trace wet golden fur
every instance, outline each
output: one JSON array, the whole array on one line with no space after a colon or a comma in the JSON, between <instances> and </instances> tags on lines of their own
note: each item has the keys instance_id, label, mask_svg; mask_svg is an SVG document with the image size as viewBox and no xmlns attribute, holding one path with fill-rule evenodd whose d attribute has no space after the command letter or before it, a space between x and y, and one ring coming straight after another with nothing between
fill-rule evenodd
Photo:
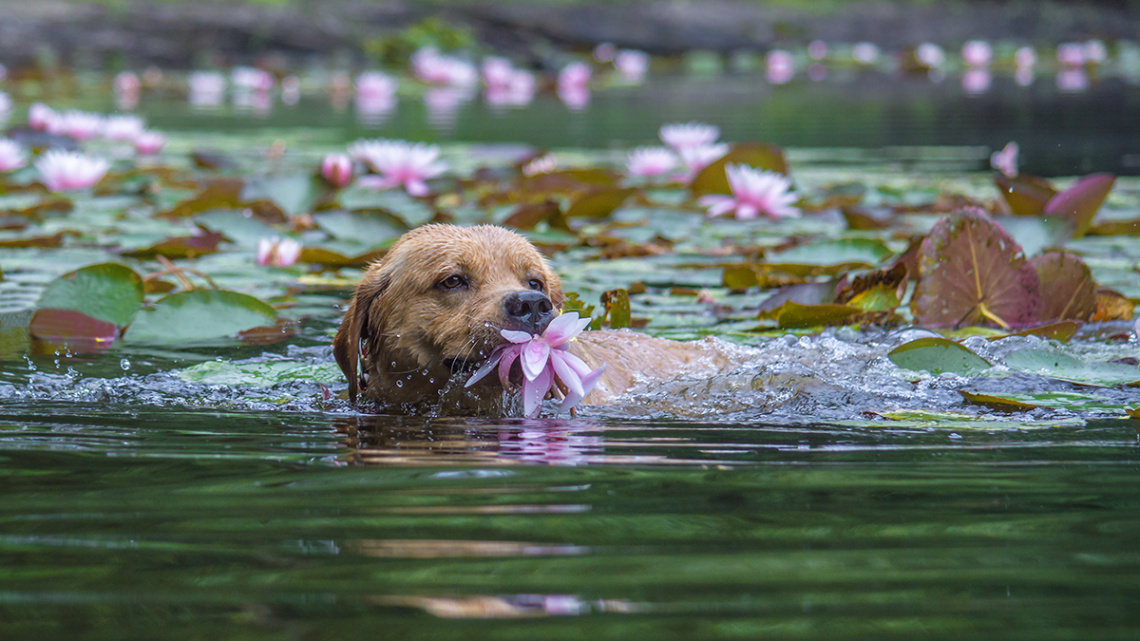
<instances>
[{"instance_id":1,"label":"wet golden fur","mask_svg":"<svg viewBox=\"0 0 1140 641\"><path fill-rule=\"evenodd\" d=\"M453 376L456 371L470 372L503 340L499 331L511 327L502 301L512 293L536 290L544 292L558 314L564 303L560 280L534 246L515 232L492 226L461 227L449 225L426 225L404 234L382 259L369 268L354 294L333 344L334 355L348 381L351 400L361 394L391 410L415 412L438 410L463 413L495 413L501 410L502 393L496 376L489 376L469 390L462 385L467 376ZM705 353L693 344L656 339L630 331L582 332L570 349L593 368L605 363L608 369L597 389L584 402L603 402L629 389L642 376L659 376L695 364ZM453 276L467 282L464 288L445 287Z\"/></svg>"}]
</instances>

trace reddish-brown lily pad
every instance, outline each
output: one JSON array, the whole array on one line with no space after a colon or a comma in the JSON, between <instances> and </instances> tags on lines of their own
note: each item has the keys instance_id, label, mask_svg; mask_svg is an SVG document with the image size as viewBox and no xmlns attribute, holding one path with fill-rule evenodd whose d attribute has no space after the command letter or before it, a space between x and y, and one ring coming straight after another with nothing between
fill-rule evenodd
<instances>
[{"instance_id":1,"label":"reddish-brown lily pad","mask_svg":"<svg viewBox=\"0 0 1140 641\"><path fill-rule=\"evenodd\" d=\"M1059 215L1068 218L1074 225L1074 238L1082 238L1090 227L1094 218L1113 187L1116 177L1110 174L1093 174L1080 179L1075 184L1052 198L1046 206L1043 213L1047 215Z\"/></svg>"},{"instance_id":2,"label":"reddish-brown lily pad","mask_svg":"<svg viewBox=\"0 0 1140 641\"><path fill-rule=\"evenodd\" d=\"M1003 229L980 211L966 210L939 220L924 241L919 266L920 279L911 303L911 310L917 324L933 326L995 325L1006 329L1027 325L1036 321L1041 304L1038 288L1039 282L1036 270L1026 262L1020 247Z\"/></svg>"},{"instance_id":3,"label":"reddish-brown lily pad","mask_svg":"<svg viewBox=\"0 0 1140 641\"><path fill-rule=\"evenodd\" d=\"M1073 320L1086 321L1096 312L1096 285L1088 267L1080 258L1073 254L1058 252L1051 252L1032 258L1028 264L1036 270L1041 286L1039 291L1043 302L1038 316L1042 321L1063 320Z\"/></svg>"},{"instance_id":4,"label":"reddish-brown lily pad","mask_svg":"<svg viewBox=\"0 0 1140 641\"><path fill-rule=\"evenodd\" d=\"M1057 193L1048 180L1039 177L1023 174L1013 177L998 173L994 177L994 181L1013 214L1019 216L1039 216L1045 211L1045 207Z\"/></svg>"}]
</instances>

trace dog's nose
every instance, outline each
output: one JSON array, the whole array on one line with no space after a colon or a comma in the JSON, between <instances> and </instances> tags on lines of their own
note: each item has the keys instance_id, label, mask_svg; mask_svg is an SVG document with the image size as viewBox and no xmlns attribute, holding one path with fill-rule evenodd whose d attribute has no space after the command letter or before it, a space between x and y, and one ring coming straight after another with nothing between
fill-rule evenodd
<instances>
[{"instance_id":1,"label":"dog's nose","mask_svg":"<svg viewBox=\"0 0 1140 641\"><path fill-rule=\"evenodd\" d=\"M510 322L515 325L514 329L535 334L541 333L554 318L553 305L546 295L538 291L529 290L512 293L505 297L504 304L507 317Z\"/></svg>"}]
</instances>

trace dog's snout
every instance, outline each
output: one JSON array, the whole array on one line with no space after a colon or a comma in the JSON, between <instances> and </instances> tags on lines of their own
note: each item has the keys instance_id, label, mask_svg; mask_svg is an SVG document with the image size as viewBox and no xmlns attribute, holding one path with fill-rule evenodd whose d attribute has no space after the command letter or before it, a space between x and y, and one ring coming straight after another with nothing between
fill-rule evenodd
<instances>
[{"instance_id":1,"label":"dog's snout","mask_svg":"<svg viewBox=\"0 0 1140 641\"><path fill-rule=\"evenodd\" d=\"M512 293L504 298L504 303L507 319L512 323L516 325L518 330L525 331L534 334L542 332L554 317L553 305L547 296L541 292L532 290Z\"/></svg>"}]
</instances>

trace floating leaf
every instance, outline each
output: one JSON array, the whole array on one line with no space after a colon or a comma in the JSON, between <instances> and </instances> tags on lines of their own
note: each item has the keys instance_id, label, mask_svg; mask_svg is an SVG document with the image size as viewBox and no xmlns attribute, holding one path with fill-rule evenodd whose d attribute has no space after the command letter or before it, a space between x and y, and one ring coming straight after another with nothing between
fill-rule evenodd
<instances>
[{"instance_id":1,"label":"floating leaf","mask_svg":"<svg viewBox=\"0 0 1140 641\"><path fill-rule=\"evenodd\" d=\"M923 243L919 267L920 280L911 302L911 310L917 323L936 326L957 326L992 323L1005 328L1030 324L1036 319L1041 303L1038 291L1039 281L1035 270L1026 263L1019 246L1004 231L981 212L966 210L939 220Z\"/></svg>"},{"instance_id":2,"label":"floating leaf","mask_svg":"<svg viewBox=\"0 0 1140 641\"><path fill-rule=\"evenodd\" d=\"M1027 403L1014 399L995 395L976 393L963 390L958 390L960 395L968 402L981 405L999 411L1009 412L1022 411L1026 411L1036 409L1040 406Z\"/></svg>"},{"instance_id":3,"label":"floating leaf","mask_svg":"<svg viewBox=\"0 0 1140 641\"><path fill-rule=\"evenodd\" d=\"M1080 179L1075 184L1052 198L1046 206L1043 213L1047 215L1060 215L1066 217L1074 223L1074 238L1082 238L1090 227L1095 216L1114 186L1116 177L1110 174L1093 174Z\"/></svg>"},{"instance_id":4,"label":"floating leaf","mask_svg":"<svg viewBox=\"0 0 1140 641\"><path fill-rule=\"evenodd\" d=\"M1134 305L1129 299L1117 291L1106 288L1098 288L1096 295L1097 309L1091 320L1093 322L1101 322L1117 320L1132 320L1134 313Z\"/></svg>"},{"instance_id":5,"label":"floating leaf","mask_svg":"<svg viewBox=\"0 0 1140 641\"><path fill-rule=\"evenodd\" d=\"M1035 257L1028 264L1035 269L1042 287L1040 292L1042 304L1039 314L1040 320L1088 320L1097 311L1096 287L1089 269L1081 259L1074 254L1054 252Z\"/></svg>"},{"instance_id":6,"label":"floating leaf","mask_svg":"<svg viewBox=\"0 0 1140 641\"><path fill-rule=\"evenodd\" d=\"M1047 323L1026 328L1016 332L989 336L987 340L996 340L1013 336L1036 336L1061 342L1066 342L1071 339L1082 326L1081 322L1068 320Z\"/></svg>"},{"instance_id":7,"label":"floating leaf","mask_svg":"<svg viewBox=\"0 0 1140 641\"><path fill-rule=\"evenodd\" d=\"M107 348L119 336L119 327L114 323L97 319L75 310L42 308L36 311L28 328L32 336L40 340L59 345L66 345L68 349L74 352L89 352Z\"/></svg>"},{"instance_id":8,"label":"floating leaf","mask_svg":"<svg viewBox=\"0 0 1140 641\"><path fill-rule=\"evenodd\" d=\"M168 295L158 301L152 306L141 311L125 333L125 340L133 342L182 342L231 336L258 326L271 325L276 322L276 312L270 306L256 298L242 293L224 290L196 289Z\"/></svg>"},{"instance_id":9,"label":"floating leaf","mask_svg":"<svg viewBox=\"0 0 1140 641\"><path fill-rule=\"evenodd\" d=\"M572 202L565 214L565 218L607 218L631 196L639 190L632 188L617 188L615 189L599 189L590 191L579 196Z\"/></svg>"},{"instance_id":10,"label":"floating leaf","mask_svg":"<svg viewBox=\"0 0 1140 641\"><path fill-rule=\"evenodd\" d=\"M780 147L766 143L757 142L734 145L726 155L712 162L699 172L690 183L690 189L694 197L710 194L730 194L731 190L725 168L730 163L747 165L762 170L773 171L782 174L788 174L788 166L783 151Z\"/></svg>"},{"instance_id":11,"label":"floating leaf","mask_svg":"<svg viewBox=\"0 0 1140 641\"><path fill-rule=\"evenodd\" d=\"M851 306L831 303L812 305L805 305L789 300L784 303L777 310L777 320L779 328L805 328L845 324L865 312L861 309Z\"/></svg>"},{"instance_id":12,"label":"floating leaf","mask_svg":"<svg viewBox=\"0 0 1140 641\"><path fill-rule=\"evenodd\" d=\"M220 178L208 181L195 196L179 203L170 209L155 215L164 218L185 218L214 209L225 208L239 208L243 206L242 193L244 189L244 181L237 178Z\"/></svg>"},{"instance_id":13,"label":"floating leaf","mask_svg":"<svg viewBox=\"0 0 1140 641\"><path fill-rule=\"evenodd\" d=\"M888 354L888 358L899 367L918 371L925 370L933 374L952 373L964 376L976 376L990 369L991 365L983 358L956 342L940 337L925 337L907 343L896 348Z\"/></svg>"},{"instance_id":14,"label":"floating leaf","mask_svg":"<svg viewBox=\"0 0 1140 641\"><path fill-rule=\"evenodd\" d=\"M894 311L901 303L900 294L907 280L907 266L897 262L893 267L870 272L855 277L849 284L838 291L835 302L848 305L866 311Z\"/></svg>"},{"instance_id":15,"label":"floating leaf","mask_svg":"<svg viewBox=\"0 0 1140 641\"><path fill-rule=\"evenodd\" d=\"M994 181L1013 214L1017 216L1039 216L1044 212L1047 204L1057 193L1048 180L1039 177L1023 174L1013 177L1009 177L997 172L994 177Z\"/></svg>"},{"instance_id":16,"label":"floating leaf","mask_svg":"<svg viewBox=\"0 0 1140 641\"><path fill-rule=\"evenodd\" d=\"M792 302L802 305L820 305L832 303L835 299L837 283L834 281L806 283L782 287L759 304L760 318L777 318L779 310L788 302Z\"/></svg>"},{"instance_id":17,"label":"floating leaf","mask_svg":"<svg viewBox=\"0 0 1140 641\"><path fill-rule=\"evenodd\" d=\"M569 227L558 203L552 200L546 200L540 203L526 204L521 205L500 224L504 226L519 229L534 229L539 223L547 223L550 227L569 231Z\"/></svg>"},{"instance_id":18,"label":"floating leaf","mask_svg":"<svg viewBox=\"0 0 1140 641\"><path fill-rule=\"evenodd\" d=\"M371 246L393 240L409 229L398 217L382 211L373 210L371 211L326 211L314 215L313 219L317 226L336 239Z\"/></svg>"},{"instance_id":19,"label":"floating leaf","mask_svg":"<svg viewBox=\"0 0 1140 641\"><path fill-rule=\"evenodd\" d=\"M68 236L76 236L80 235L78 232L66 230L51 235L5 240L0 240L0 248L54 248L62 246L64 238Z\"/></svg>"},{"instance_id":20,"label":"floating leaf","mask_svg":"<svg viewBox=\"0 0 1140 641\"><path fill-rule=\"evenodd\" d=\"M369 250L358 255L350 256L337 251L323 248L306 246L302 248L299 261L308 264L321 266L336 269L344 267L355 267L362 268L381 258L386 253L386 249L380 248Z\"/></svg>"},{"instance_id":21,"label":"floating leaf","mask_svg":"<svg viewBox=\"0 0 1140 641\"><path fill-rule=\"evenodd\" d=\"M1074 225L1069 219L1062 216L1044 217L1028 217L1004 216L993 220L1003 228L1022 248L1024 253L1027 257L1036 255L1047 249L1061 247L1073 237Z\"/></svg>"},{"instance_id":22,"label":"floating leaf","mask_svg":"<svg viewBox=\"0 0 1140 641\"><path fill-rule=\"evenodd\" d=\"M1086 235L1091 236L1140 236L1140 218L1127 220L1107 221L1094 225L1087 230Z\"/></svg>"},{"instance_id":23,"label":"floating leaf","mask_svg":"<svg viewBox=\"0 0 1140 641\"><path fill-rule=\"evenodd\" d=\"M241 201L246 202L261 200L270 200L277 204L287 215L292 216L310 212L324 191L324 185L320 178L310 173L251 177L245 184L240 195Z\"/></svg>"},{"instance_id":24,"label":"floating leaf","mask_svg":"<svg viewBox=\"0 0 1140 641\"><path fill-rule=\"evenodd\" d=\"M1078 384L1103 387L1112 387L1120 385L1140 386L1140 367L1121 363L1095 362L1088 362L1062 353L1035 349L1021 349L1005 355L1005 364L1012 369L1027 373Z\"/></svg>"},{"instance_id":25,"label":"floating leaf","mask_svg":"<svg viewBox=\"0 0 1140 641\"><path fill-rule=\"evenodd\" d=\"M631 326L631 308L629 298L628 291L624 289L615 289L603 293L601 299L611 329L626 328Z\"/></svg>"},{"instance_id":26,"label":"floating leaf","mask_svg":"<svg viewBox=\"0 0 1140 641\"><path fill-rule=\"evenodd\" d=\"M213 385L267 387L284 382L309 382L331 384L341 382L343 375L335 362L328 362L315 364L288 360L267 360L259 362L236 363L223 361L208 361L178 371L177 376L186 381Z\"/></svg>"},{"instance_id":27,"label":"floating leaf","mask_svg":"<svg viewBox=\"0 0 1140 641\"><path fill-rule=\"evenodd\" d=\"M202 229L198 235L172 237L145 248L121 252L123 256L145 260L161 256L172 259L193 258L218 252L218 246L225 238L223 234Z\"/></svg>"},{"instance_id":28,"label":"floating leaf","mask_svg":"<svg viewBox=\"0 0 1140 641\"><path fill-rule=\"evenodd\" d=\"M892 223L888 216L876 216L868 209L861 207L850 206L841 208L841 212L847 224L848 229L854 231L870 231L888 229Z\"/></svg>"},{"instance_id":29,"label":"floating leaf","mask_svg":"<svg viewBox=\"0 0 1140 641\"><path fill-rule=\"evenodd\" d=\"M847 267L862 266L869 268L879 264L895 253L881 240L868 238L847 238L843 239L832 239L800 245L787 250L769 255L766 260L772 265L802 265L843 266Z\"/></svg>"},{"instance_id":30,"label":"floating leaf","mask_svg":"<svg viewBox=\"0 0 1140 641\"><path fill-rule=\"evenodd\" d=\"M64 275L48 284L37 303L38 307L59 310L74 310L94 319L122 327L130 323L139 309L144 297L143 281L136 272L127 266L115 263L101 263L84 267Z\"/></svg>"}]
</instances>

